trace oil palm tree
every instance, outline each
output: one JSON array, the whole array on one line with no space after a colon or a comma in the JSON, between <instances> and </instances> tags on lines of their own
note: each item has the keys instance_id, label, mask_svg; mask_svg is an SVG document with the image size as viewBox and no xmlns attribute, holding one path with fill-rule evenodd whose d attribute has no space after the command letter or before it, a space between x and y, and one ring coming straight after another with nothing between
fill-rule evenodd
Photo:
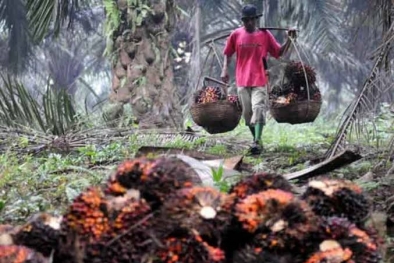
<instances>
[{"instance_id":1,"label":"oil palm tree","mask_svg":"<svg viewBox=\"0 0 394 263\"><path fill-rule=\"evenodd\" d=\"M29 60L33 54L33 48L45 38L58 35L63 25L67 23L71 28L77 20L88 29L89 20L95 17L84 15L78 12L84 12L96 0L44 0L40 1L32 0L0 0L0 16L2 37L0 38L1 46L6 46L2 43L8 42L6 49L7 53L6 58L2 60L3 64L2 66L14 73L18 73L27 68L29 64Z\"/></svg>"},{"instance_id":2,"label":"oil palm tree","mask_svg":"<svg viewBox=\"0 0 394 263\"><path fill-rule=\"evenodd\" d=\"M112 60L112 89L111 100L123 103L131 103L134 117L141 127L178 127L181 123L181 119L178 94L173 81L173 69L171 63L171 35L174 29L177 17L177 10L174 0L158 1L148 1L144 0L132 1L126 1L104 0L106 15L106 28L109 39L107 48Z\"/></svg>"}]
</instances>

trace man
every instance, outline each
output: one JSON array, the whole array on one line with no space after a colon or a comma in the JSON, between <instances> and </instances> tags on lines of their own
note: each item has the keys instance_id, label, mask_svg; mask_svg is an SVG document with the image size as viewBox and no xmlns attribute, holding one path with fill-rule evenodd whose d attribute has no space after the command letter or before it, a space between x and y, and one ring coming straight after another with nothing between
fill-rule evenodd
<instances>
[{"instance_id":1,"label":"man","mask_svg":"<svg viewBox=\"0 0 394 263\"><path fill-rule=\"evenodd\" d=\"M224 51L225 56L223 70L221 76L222 81L226 83L229 81L228 66L231 61L232 54L236 53L236 84L238 88L238 93L243 109L243 117L253 136L253 143L250 150L252 154L261 154L261 139L263 128L265 124L265 105L268 100L267 81L263 62L269 54L277 59L285 53L292 41L288 38L285 44L281 46L274 37L268 30L261 30L256 26L258 19L263 14L257 14L257 8L253 5L249 4L242 7L242 18L243 26L233 31L228 38ZM288 37L295 37L295 30L288 30Z\"/></svg>"}]
</instances>

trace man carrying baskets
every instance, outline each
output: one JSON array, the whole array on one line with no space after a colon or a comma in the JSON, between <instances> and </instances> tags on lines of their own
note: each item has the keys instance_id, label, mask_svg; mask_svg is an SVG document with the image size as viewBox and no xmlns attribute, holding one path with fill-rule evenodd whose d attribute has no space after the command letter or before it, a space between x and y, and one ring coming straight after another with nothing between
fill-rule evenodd
<instances>
[{"instance_id":1,"label":"man carrying baskets","mask_svg":"<svg viewBox=\"0 0 394 263\"><path fill-rule=\"evenodd\" d=\"M281 46L269 30L260 29L256 26L259 17L263 14L257 14L257 9L254 5L248 4L242 8L242 18L243 26L233 31L227 40L224 50L224 64L221 76L223 82L228 83L229 79L228 68L232 55L236 52L236 84L238 88L238 95L242 105L243 111L242 115L253 136L253 144L250 150L252 154L261 154L261 139L263 128L265 124L265 116L266 102L268 101L267 80L265 70L263 66L263 59L266 59L268 53L277 59L287 51L291 43L290 38L288 38L285 44ZM296 37L296 30L288 30L288 36L294 38Z\"/></svg>"}]
</instances>

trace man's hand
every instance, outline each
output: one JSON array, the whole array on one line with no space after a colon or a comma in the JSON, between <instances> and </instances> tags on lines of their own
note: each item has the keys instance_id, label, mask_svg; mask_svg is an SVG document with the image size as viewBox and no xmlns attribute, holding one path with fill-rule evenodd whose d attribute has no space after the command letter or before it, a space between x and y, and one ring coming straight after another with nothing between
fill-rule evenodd
<instances>
[{"instance_id":1,"label":"man's hand","mask_svg":"<svg viewBox=\"0 0 394 263\"><path fill-rule=\"evenodd\" d=\"M287 31L288 37L295 39L297 36L297 30L292 28Z\"/></svg>"},{"instance_id":2,"label":"man's hand","mask_svg":"<svg viewBox=\"0 0 394 263\"><path fill-rule=\"evenodd\" d=\"M229 78L228 71L224 69L223 70L220 77L221 77L221 79L224 83L228 83L229 82Z\"/></svg>"}]
</instances>

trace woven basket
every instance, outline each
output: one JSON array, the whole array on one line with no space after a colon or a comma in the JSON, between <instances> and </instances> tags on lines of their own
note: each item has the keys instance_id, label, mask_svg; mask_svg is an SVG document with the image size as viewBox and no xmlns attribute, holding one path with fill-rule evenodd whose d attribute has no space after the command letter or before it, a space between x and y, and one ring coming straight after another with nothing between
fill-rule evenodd
<instances>
[{"instance_id":1,"label":"woven basket","mask_svg":"<svg viewBox=\"0 0 394 263\"><path fill-rule=\"evenodd\" d=\"M230 131L236 128L241 118L242 110L233 103L229 101L219 101L215 102L201 104L193 104L190 109L190 112L194 122L198 125L204 128L208 133L213 134L222 133Z\"/></svg>"},{"instance_id":2,"label":"woven basket","mask_svg":"<svg viewBox=\"0 0 394 263\"><path fill-rule=\"evenodd\" d=\"M270 107L270 112L274 119L279 123L285 123L296 124L312 122L316 119L320 111L321 106L322 102L320 101L301 101L281 106Z\"/></svg>"}]
</instances>

